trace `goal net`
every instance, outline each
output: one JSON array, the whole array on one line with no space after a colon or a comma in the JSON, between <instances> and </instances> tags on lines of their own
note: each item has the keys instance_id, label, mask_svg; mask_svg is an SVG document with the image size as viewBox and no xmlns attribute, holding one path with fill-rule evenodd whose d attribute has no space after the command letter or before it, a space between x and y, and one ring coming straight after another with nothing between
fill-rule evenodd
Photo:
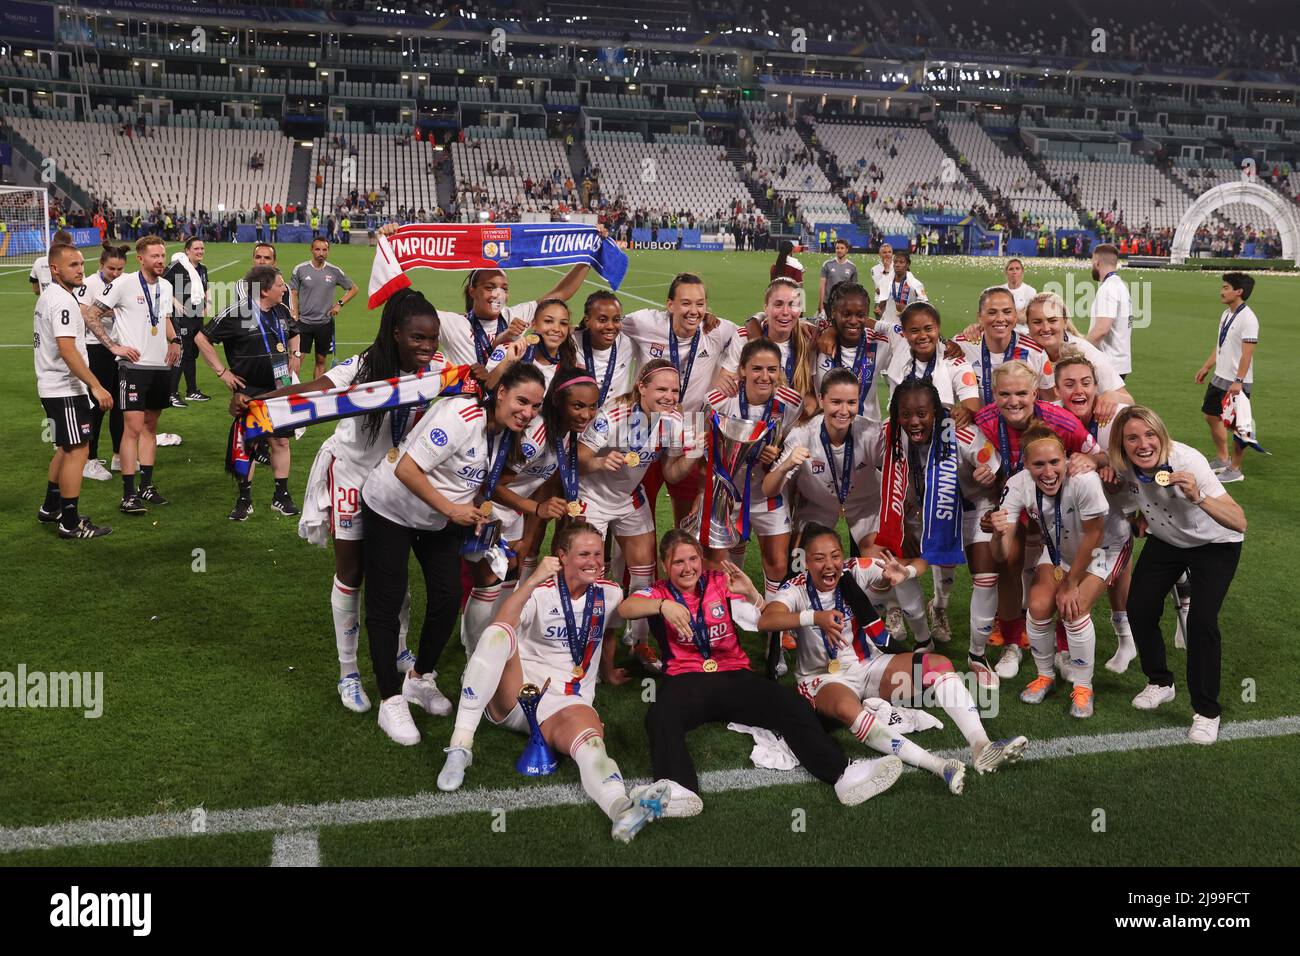
<instances>
[{"instance_id":1,"label":"goal net","mask_svg":"<svg viewBox=\"0 0 1300 956\"><path fill-rule=\"evenodd\" d=\"M28 264L46 253L50 239L50 228L48 214L48 194L45 188L0 186L0 264Z\"/></svg>"}]
</instances>

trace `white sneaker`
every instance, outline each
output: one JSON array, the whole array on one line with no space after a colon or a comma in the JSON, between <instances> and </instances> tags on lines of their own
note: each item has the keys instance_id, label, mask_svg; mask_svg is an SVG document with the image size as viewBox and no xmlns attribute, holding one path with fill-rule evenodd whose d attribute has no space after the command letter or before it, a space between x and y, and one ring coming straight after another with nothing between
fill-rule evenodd
<instances>
[{"instance_id":1,"label":"white sneaker","mask_svg":"<svg viewBox=\"0 0 1300 956\"><path fill-rule=\"evenodd\" d=\"M1012 679L1018 674L1023 656L1021 648L1017 645L1010 645L1005 647L1001 656L994 669L997 676L1002 679Z\"/></svg>"},{"instance_id":2,"label":"white sneaker","mask_svg":"<svg viewBox=\"0 0 1300 956\"><path fill-rule=\"evenodd\" d=\"M1214 743L1218 737L1220 718L1209 718L1199 714L1194 714L1192 724L1188 736L1190 742L1202 745L1209 745Z\"/></svg>"},{"instance_id":3,"label":"white sneaker","mask_svg":"<svg viewBox=\"0 0 1300 956\"><path fill-rule=\"evenodd\" d=\"M381 729L395 742L405 746L412 746L418 744L421 738L412 718L407 703L403 697L397 695L381 701L378 714L378 722Z\"/></svg>"},{"instance_id":4,"label":"white sneaker","mask_svg":"<svg viewBox=\"0 0 1300 956\"><path fill-rule=\"evenodd\" d=\"M862 760L851 762L834 785L835 792L841 803L847 806L856 806L887 790L897 781L903 770L903 762L897 756L887 756L871 760Z\"/></svg>"},{"instance_id":5,"label":"white sneaker","mask_svg":"<svg viewBox=\"0 0 1300 956\"><path fill-rule=\"evenodd\" d=\"M627 804L614 821L610 836L623 843L630 843L634 836L647 824L663 816L667 806L671 784L666 780L657 782L645 788L641 788L637 798L628 800Z\"/></svg>"},{"instance_id":6,"label":"white sneaker","mask_svg":"<svg viewBox=\"0 0 1300 956\"><path fill-rule=\"evenodd\" d=\"M95 459L87 462L83 469L83 478L91 479L101 481L108 481L112 479L112 473L106 468L103 459Z\"/></svg>"},{"instance_id":7,"label":"white sneaker","mask_svg":"<svg viewBox=\"0 0 1300 956\"><path fill-rule=\"evenodd\" d=\"M785 676L788 671L788 667L785 656L784 649L778 651L779 656L775 672L775 676L779 679Z\"/></svg>"},{"instance_id":8,"label":"white sneaker","mask_svg":"<svg viewBox=\"0 0 1300 956\"><path fill-rule=\"evenodd\" d=\"M1175 685L1164 686L1149 684L1131 701L1134 708L1141 710L1154 710L1162 704L1171 701L1175 698Z\"/></svg>"},{"instance_id":9,"label":"white sneaker","mask_svg":"<svg viewBox=\"0 0 1300 956\"><path fill-rule=\"evenodd\" d=\"M114 472L120 472L121 469L120 464L120 456L117 454L113 454L110 464L110 470Z\"/></svg>"},{"instance_id":10,"label":"white sneaker","mask_svg":"<svg viewBox=\"0 0 1300 956\"><path fill-rule=\"evenodd\" d=\"M1212 471L1213 472L1218 473L1230 467L1230 461L1217 457L1215 457L1209 461L1209 465Z\"/></svg>"},{"instance_id":11,"label":"white sneaker","mask_svg":"<svg viewBox=\"0 0 1300 956\"><path fill-rule=\"evenodd\" d=\"M447 756L443 767L437 777L437 787L444 792L451 792L460 788L464 781L466 767L472 766L472 751L462 747L449 747L444 750Z\"/></svg>"},{"instance_id":12,"label":"white sneaker","mask_svg":"<svg viewBox=\"0 0 1300 956\"><path fill-rule=\"evenodd\" d=\"M1114 655L1104 665L1109 671L1119 674L1125 673L1130 664L1136 656L1136 650L1133 641L1121 639Z\"/></svg>"},{"instance_id":13,"label":"white sneaker","mask_svg":"<svg viewBox=\"0 0 1300 956\"><path fill-rule=\"evenodd\" d=\"M995 772L1003 765L1016 762L1020 760L1028 743L1027 738L1022 735L990 742L974 758L973 764L980 774Z\"/></svg>"},{"instance_id":14,"label":"white sneaker","mask_svg":"<svg viewBox=\"0 0 1300 956\"><path fill-rule=\"evenodd\" d=\"M1244 475L1240 470L1230 466L1217 474L1219 481L1224 484L1241 481L1244 481Z\"/></svg>"},{"instance_id":15,"label":"white sneaker","mask_svg":"<svg viewBox=\"0 0 1300 956\"><path fill-rule=\"evenodd\" d=\"M900 607L892 607L887 610L886 619L886 627L895 641L901 642L906 640L907 633L905 619Z\"/></svg>"},{"instance_id":16,"label":"white sneaker","mask_svg":"<svg viewBox=\"0 0 1300 956\"><path fill-rule=\"evenodd\" d=\"M942 778L953 795L961 795L964 788L965 764L955 758L945 761L942 772Z\"/></svg>"},{"instance_id":17,"label":"white sneaker","mask_svg":"<svg viewBox=\"0 0 1300 956\"><path fill-rule=\"evenodd\" d=\"M926 609L928 625L933 639L940 643L948 643L951 639L951 633L946 608L936 608L933 599L927 603Z\"/></svg>"},{"instance_id":18,"label":"white sneaker","mask_svg":"<svg viewBox=\"0 0 1300 956\"><path fill-rule=\"evenodd\" d=\"M358 673L354 672L338 681L337 689L343 704L346 708L356 713L366 713L371 707L371 703L364 691Z\"/></svg>"},{"instance_id":19,"label":"white sneaker","mask_svg":"<svg viewBox=\"0 0 1300 956\"><path fill-rule=\"evenodd\" d=\"M452 704L439 690L435 682L437 676L436 671L431 671L419 677L414 677L414 671L408 671L403 682L402 696L405 700L418 704L428 713L434 716L446 716L452 713Z\"/></svg>"},{"instance_id":20,"label":"white sneaker","mask_svg":"<svg viewBox=\"0 0 1300 956\"><path fill-rule=\"evenodd\" d=\"M664 784L668 787L662 814L665 818L680 818L699 816L703 809L703 801L696 793L667 779L633 788L628 795L634 801L638 801L644 797L649 798L660 784Z\"/></svg>"},{"instance_id":21,"label":"white sneaker","mask_svg":"<svg viewBox=\"0 0 1300 956\"><path fill-rule=\"evenodd\" d=\"M172 446L177 446L182 444L182 438L178 434L172 433L158 433L156 437L156 444L163 447Z\"/></svg>"},{"instance_id":22,"label":"white sneaker","mask_svg":"<svg viewBox=\"0 0 1300 956\"><path fill-rule=\"evenodd\" d=\"M1075 683L1074 672L1074 668L1068 651L1057 651L1055 657L1055 664L1057 671L1066 682Z\"/></svg>"},{"instance_id":23,"label":"white sneaker","mask_svg":"<svg viewBox=\"0 0 1300 956\"><path fill-rule=\"evenodd\" d=\"M409 672L414 666L416 662L415 655L408 649L404 649L397 655L396 662L397 669L400 673L405 674Z\"/></svg>"}]
</instances>

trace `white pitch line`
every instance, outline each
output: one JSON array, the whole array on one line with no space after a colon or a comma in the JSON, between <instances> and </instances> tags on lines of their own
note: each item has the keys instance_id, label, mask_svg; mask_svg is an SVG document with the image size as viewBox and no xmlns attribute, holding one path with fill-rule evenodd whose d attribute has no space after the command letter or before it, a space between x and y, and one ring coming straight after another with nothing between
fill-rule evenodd
<instances>
[{"instance_id":1,"label":"white pitch line","mask_svg":"<svg viewBox=\"0 0 1300 956\"><path fill-rule=\"evenodd\" d=\"M467 790L449 794L433 791L407 796L288 806L280 804L251 809L207 810L205 836L313 830L321 827L399 821L416 821L470 813L485 813L500 809L516 810L585 804L589 799L576 784L548 784L515 788ZM0 853L128 843L171 838L199 838L191 833L191 810L174 813L110 819L72 821L47 825L0 829ZM1022 759L1026 761L1050 760L1079 755L1124 752L1189 745L1184 727L1091 736L1071 736L1031 742ZM721 793L808 782L813 779L803 768L785 772L745 767L704 772L700 777L702 793ZM1300 735L1300 715L1272 719L1224 723L1220 730L1220 742ZM937 753L941 759L970 757L966 747ZM630 786L649 781L628 781Z\"/></svg>"},{"instance_id":2,"label":"white pitch line","mask_svg":"<svg viewBox=\"0 0 1300 956\"><path fill-rule=\"evenodd\" d=\"M318 833L314 830L308 831L295 831L277 834L274 841L270 867L320 867L321 863Z\"/></svg>"}]
</instances>

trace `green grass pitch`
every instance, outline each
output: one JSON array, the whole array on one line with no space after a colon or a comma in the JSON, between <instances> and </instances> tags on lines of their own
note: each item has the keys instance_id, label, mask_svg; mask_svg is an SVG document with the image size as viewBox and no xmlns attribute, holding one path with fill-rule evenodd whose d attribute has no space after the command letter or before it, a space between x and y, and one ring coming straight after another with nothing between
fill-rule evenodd
<instances>
[{"instance_id":1,"label":"green grass pitch","mask_svg":"<svg viewBox=\"0 0 1300 956\"><path fill-rule=\"evenodd\" d=\"M271 859L274 831L236 832L118 844L18 851L9 841L16 828L108 818L410 797L432 791L452 722L416 714L425 741L410 749L391 744L370 715L352 715L339 706L329 601L332 555L298 539L295 521L271 512L269 474L255 481L255 515L244 525L227 521L234 491L219 462L228 425L223 386L200 364L200 387L219 400L163 413L161 429L182 434L183 446L160 449L155 478L172 503L137 519L116 513L121 483L85 482L82 511L115 527L111 537L90 543L64 542L35 520L48 460L30 353L32 297L24 269L0 266L0 439L11 463L0 474L2 563L0 671L103 671L105 709L97 720L72 710L0 709L0 865L263 864ZM1300 736L1284 734L1192 747L1116 751L1030 762L985 778L971 775L960 799L925 774L908 773L890 792L855 810L839 807L828 787L807 782L707 793L703 817L655 824L627 848L608 839L608 823L590 802L505 810L504 832L489 809L409 820L322 824L318 829L322 863L329 864L876 864L1295 864L1300 836L1291 769L1300 761ZM1300 278L1261 274L1251 303L1263 324L1256 369L1259 437L1274 456L1249 455L1244 483L1228 486L1250 519L1242 563L1222 615L1224 725L1299 715L1300 654L1293 633L1298 605L1292 572L1297 560L1294 453L1300 427L1284 393L1300 343L1294 309ZM1211 347L1218 313L1218 274L1133 271L1151 322L1133 333L1135 397L1160 411L1177 439L1210 450L1194 374ZM1015 699L1031 668L1005 685L992 736L1024 733L1034 740L1187 728L1191 714L1186 692L1157 713L1138 713L1128 703L1144 681L1136 662L1124 676L1097 669L1096 717L1084 724L1069 719L1063 691L1034 709ZM671 275L686 270L705 277L713 311L735 321L759 308L771 258L768 254L638 252L622 289L625 310L662 303ZM1001 280L1001 261L918 259L913 265L952 334L973 319L978 291ZM636 682L598 694L611 752L629 778L649 776L640 672ZM518 791L578 781L569 761L551 781L525 781L512 768L523 739L484 725L466 786ZM690 746L701 771L748 768L749 738L711 726L692 733ZM371 342L378 314L366 313L361 296L339 318L341 357ZM212 243L206 260L214 281L233 281L243 272L251 246ZM422 271L413 280L441 308L460 309L460 274ZM1037 288L1085 280L1085 271L1029 260L1026 281ZM953 659L964 657L969 576L960 571L953 599ZM299 498L325 425L295 443L292 489ZM549 290L559 274L538 269L511 275L513 302ZM331 258L365 288L372 254L366 247L336 247ZM439 684L454 697L465 656L454 639L441 663ZM957 748L961 738L949 723L915 739L929 749ZM1097 609L1099 660L1110 656L1114 641L1104 607ZM307 257L305 247L283 246L279 261L286 271ZM822 256L804 255L812 297ZM845 731L836 731L851 757L869 756ZM423 590L413 573L413 619L422 615ZM369 695L376 694L363 644L362 673ZM660 530L672 524L666 496L660 497ZM572 306L601 283L594 275ZM864 276L874 259L855 257Z\"/></svg>"}]
</instances>

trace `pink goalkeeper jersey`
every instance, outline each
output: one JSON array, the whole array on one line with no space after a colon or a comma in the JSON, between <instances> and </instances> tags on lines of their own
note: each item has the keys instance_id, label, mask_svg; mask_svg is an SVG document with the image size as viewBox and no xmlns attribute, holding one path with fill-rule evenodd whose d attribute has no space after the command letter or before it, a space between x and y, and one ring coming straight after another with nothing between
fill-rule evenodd
<instances>
[{"instance_id":1,"label":"pink goalkeeper jersey","mask_svg":"<svg viewBox=\"0 0 1300 956\"><path fill-rule=\"evenodd\" d=\"M739 643L728 604L732 599L745 600L744 596L730 591L725 574L718 571L705 571L703 577L705 584L704 596L705 618L708 629L711 659L717 663L717 672L749 670L749 660ZM666 675L703 672L705 660L690 633L682 634L667 624L661 616L650 619L651 629L660 645ZM674 600L667 581L660 580L634 592L635 596L659 600ZM685 605L694 619L699 607L699 583L684 595Z\"/></svg>"}]
</instances>

